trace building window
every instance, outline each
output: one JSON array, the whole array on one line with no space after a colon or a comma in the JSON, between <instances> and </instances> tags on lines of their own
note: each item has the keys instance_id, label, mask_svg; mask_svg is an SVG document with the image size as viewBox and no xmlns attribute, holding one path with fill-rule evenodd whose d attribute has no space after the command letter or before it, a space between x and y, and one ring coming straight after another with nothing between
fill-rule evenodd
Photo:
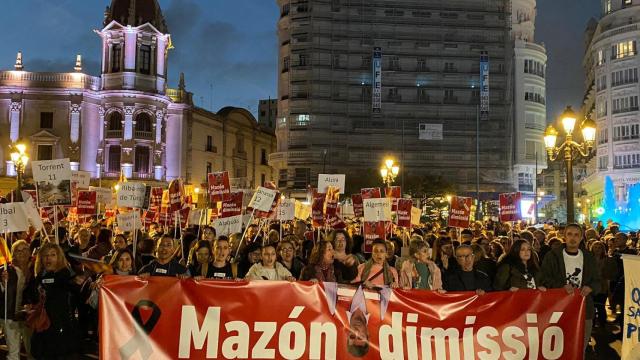
<instances>
[{"instance_id":1,"label":"building window","mask_svg":"<svg viewBox=\"0 0 640 360\"><path fill-rule=\"evenodd\" d=\"M452 89L445 89L444 92L444 102L446 103L450 103L454 102L455 97L454 96L454 90Z\"/></svg>"},{"instance_id":2,"label":"building window","mask_svg":"<svg viewBox=\"0 0 640 360\"><path fill-rule=\"evenodd\" d=\"M135 172L139 174L145 174L149 173L149 168L150 152L148 147L144 146L135 146Z\"/></svg>"},{"instance_id":3,"label":"building window","mask_svg":"<svg viewBox=\"0 0 640 360\"><path fill-rule=\"evenodd\" d=\"M518 183L519 191L533 192L533 182L532 175L529 173L518 173Z\"/></svg>"},{"instance_id":4,"label":"building window","mask_svg":"<svg viewBox=\"0 0 640 360\"><path fill-rule=\"evenodd\" d=\"M629 40L629 41L620 42L612 46L612 53L611 55L612 59L620 59L626 57L632 56L636 54L636 41Z\"/></svg>"},{"instance_id":5,"label":"building window","mask_svg":"<svg viewBox=\"0 0 640 360\"><path fill-rule=\"evenodd\" d=\"M604 64L606 59L604 54L604 50L600 49L597 53L597 65L600 66Z\"/></svg>"},{"instance_id":6,"label":"building window","mask_svg":"<svg viewBox=\"0 0 640 360\"><path fill-rule=\"evenodd\" d=\"M206 174L208 174L212 173L212 163L210 162L206 162Z\"/></svg>"},{"instance_id":7,"label":"building window","mask_svg":"<svg viewBox=\"0 0 640 360\"><path fill-rule=\"evenodd\" d=\"M608 168L608 160L609 160L608 156L602 156L598 158L598 166L600 170L607 170Z\"/></svg>"},{"instance_id":8,"label":"building window","mask_svg":"<svg viewBox=\"0 0 640 360\"><path fill-rule=\"evenodd\" d=\"M140 132L151 133L152 129L151 120L150 115L144 112L140 112L136 117L135 131Z\"/></svg>"},{"instance_id":9,"label":"building window","mask_svg":"<svg viewBox=\"0 0 640 360\"><path fill-rule=\"evenodd\" d=\"M121 131L122 129L122 114L116 111L114 113L113 111L109 117L108 124L108 130L111 131Z\"/></svg>"},{"instance_id":10,"label":"building window","mask_svg":"<svg viewBox=\"0 0 640 360\"><path fill-rule=\"evenodd\" d=\"M333 68L340 68L340 55L336 54L334 54L332 58L332 64Z\"/></svg>"},{"instance_id":11,"label":"building window","mask_svg":"<svg viewBox=\"0 0 640 360\"><path fill-rule=\"evenodd\" d=\"M364 55L366 56L362 56L361 61L361 68L364 69L370 69L372 65L371 62L371 58L372 57Z\"/></svg>"},{"instance_id":12,"label":"building window","mask_svg":"<svg viewBox=\"0 0 640 360\"><path fill-rule=\"evenodd\" d=\"M267 157L267 153L265 149L261 149L261 165L268 165ZM264 184L264 181L263 182Z\"/></svg>"},{"instance_id":13,"label":"building window","mask_svg":"<svg viewBox=\"0 0 640 360\"><path fill-rule=\"evenodd\" d=\"M113 44L112 46L111 67L111 72L120 72L121 70L120 65L121 61L122 49L121 44Z\"/></svg>"},{"instance_id":14,"label":"building window","mask_svg":"<svg viewBox=\"0 0 640 360\"><path fill-rule=\"evenodd\" d=\"M41 112L40 115L40 128L43 129L53 129L53 112Z\"/></svg>"},{"instance_id":15,"label":"building window","mask_svg":"<svg viewBox=\"0 0 640 360\"><path fill-rule=\"evenodd\" d=\"M426 89L419 87L417 89L417 97L418 103L429 103L429 98Z\"/></svg>"},{"instance_id":16,"label":"building window","mask_svg":"<svg viewBox=\"0 0 640 360\"><path fill-rule=\"evenodd\" d=\"M143 74L150 74L151 68L151 47L148 45L141 45L140 48L139 61L140 59L140 72Z\"/></svg>"},{"instance_id":17,"label":"building window","mask_svg":"<svg viewBox=\"0 0 640 360\"><path fill-rule=\"evenodd\" d=\"M301 114L297 115L297 120L296 125L299 126L304 126L309 125L310 121L310 115L308 114Z\"/></svg>"},{"instance_id":18,"label":"building window","mask_svg":"<svg viewBox=\"0 0 640 360\"><path fill-rule=\"evenodd\" d=\"M530 59L525 59L524 62L524 72L530 74L536 75L543 78L545 77L545 66L544 64L534 60Z\"/></svg>"},{"instance_id":19,"label":"building window","mask_svg":"<svg viewBox=\"0 0 640 360\"><path fill-rule=\"evenodd\" d=\"M637 68L630 68L632 69L627 69L613 72L611 78L611 85L612 87L624 85L638 82L638 73ZM606 89L606 84L605 87Z\"/></svg>"},{"instance_id":20,"label":"building window","mask_svg":"<svg viewBox=\"0 0 640 360\"><path fill-rule=\"evenodd\" d=\"M444 72L454 72L456 71L455 64L452 62L445 62L444 67Z\"/></svg>"},{"instance_id":21,"label":"building window","mask_svg":"<svg viewBox=\"0 0 640 360\"><path fill-rule=\"evenodd\" d=\"M306 54L299 54L299 66L308 66L308 55Z\"/></svg>"},{"instance_id":22,"label":"building window","mask_svg":"<svg viewBox=\"0 0 640 360\"><path fill-rule=\"evenodd\" d=\"M289 15L290 9L290 4L288 3L284 4L283 4L281 8L281 17L283 17Z\"/></svg>"},{"instance_id":23,"label":"building window","mask_svg":"<svg viewBox=\"0 0 640 360\"><path fill-rule=\"evenodd\" d=\"M427 71L426 60L426 58L424 57L419 57L418 59L417 57L417 62L416 71Z\"/></svg>"},{"instance_id":24,"label":"building window","mask_svg":"<svg viewBox=\"0 0 640 360\"><path fill-rule=\"evenodd\" d=\"M399 93L397 88L393 87L395 88L389 88L388 91L388 97L389 101L401 102L401 97Z\"/></svg>"},{"instance_id":25,"label":"building window","mask_svg":"<svg viewBox=\"0 0 640 360\"><path fill-rule=\"evenodd\" d=\"M38 152L37 156L37 160L53 160L53 145L38 145L37 150Z\"/></svg>"},{"instance_id":26,"label":"building window","mask_svg":"<svg viewBox=\"0 0 640 360\"><path fill-rule=\"evenodd\" d=\"M205 151L209 152L213 152L213 138L211 135L207 135L206 144L206 146Z\"/></svg>"},{"instance_id":27,"label":"building window","mask_svg":"<svg viewBox=\"0 0 640 360\"><path fill-rule=\"evenodd\" d=\"M287 56L283 58L283 66L282 71L283 73L289 71L290 65L290 58L291 57Z\"/></svg>"},{"instance_id":28,"label":"building window","mask_svg":"<svg viewBox=\"0 0 640 360\"><path fill-rule=\"evenodd\" d=\"M605 0L604 5L604 12L605 14L609 14L611 11L611 0Z\"/></svg>"},{"instance_id":29,"label":"building window","mask_svg":"<svg viewBox=\"0 0 640 360\"><path fill-rule=\"evenodd\" d=\"M108 171L111 172L119 172L120 170L121 158L121 150L120 146L114 145L109 147L108 158Z\"/></svg>"},{"instance_id":30,"label":"building window","mask_svg":"<svg viewBox=\"0 0 640 360\"><path fill-rule=\"evenodd\" d=\"M397 56L392 56L390 60L390 70L394 70L399 71L400 69L399 57Z\"/></svg>"},{"instance_id":31,"label":"building window","mask_svg":"<svg viewBox=\"0 0 640 360\"><path fill-rule=\"evenodd\" d=\"M623 4L622 2L623 7L625 7L629 5L632 5L632 0L623 0Z\"/></svg>"},{"instance_id":32,"label":"building window","mask_svg":"<svg viewBox=\"0 0 640 360\"><path fill-rule=\"evenodd\" d=\"M616 114L628 112L637 111L638 109L638 96L632 96L628 97L613 99L612 114Z\"/></svg>"}]
</instances>

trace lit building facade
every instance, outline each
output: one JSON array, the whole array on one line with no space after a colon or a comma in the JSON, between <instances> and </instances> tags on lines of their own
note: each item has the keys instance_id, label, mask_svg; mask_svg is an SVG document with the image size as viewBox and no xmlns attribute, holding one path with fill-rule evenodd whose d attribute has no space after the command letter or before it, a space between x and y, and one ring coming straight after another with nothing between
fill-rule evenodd
<instances>
[{"instance_id":1,"label":"lit building facade","mask_svg":"<svg viewBox=\"0 0 640 360\"><path fill-rule=\"evenodd\" d=\"M546 127L546 72L547 56L544 46L534 43L536 10L536 0L512 0L511 5L512 28L511 32L514 43L514 117L515 121L514 132L514 187L526 197L535 198L535 187L536 175L546 168L546 154L543 141L544 131Z\"/></svg>"},{"instance_id":2,"label":"lit building facade","mask_svg":"<svg viewBox=\"0 0 640 360\"><path fill-rule=\"evenodd\" d=\"M259 125L251 113L243 109L228 107L214 113L195 107L182 75L177 89L167 88L167 61L172 42L157 0L114 0L105 12L104 28L95 31L102 43L102 64L100 77L83 74L81 59L78 55L74 71L69 73L28 72L28 58L19 53L13 71L0 71L0 170L1 174L10 177L16 174L7 149L19 141L26 143L32 161L69 157L72 169L90 172L95 179L117 179L122 172L128 179L164 182L178 178L197 184L206 181L206 172L228 170L235 184L248 187L273 179L272 169L267 165L267 156L276 149L273 131Z\"/></svg>"},{"instance_id":3,"label":"lit building facade","mask_svg":"<svg viewBox=\"0 0 640 360\"><path fill-rule=\"evenodd\" d=\"M602 0L603 15L600 19L589 24L586 33L587 50L583 62L586 78L586 87L583 111L597 122L596 154L588 164L586 177L581 184L584 194L596 208L603 201L605 177L610 177L614 183L616 202L623 206L628 200L628 188L632 185L640 182L640 116L638 100L640 93L640 85L638 79L638 69L640 65L637 44L640 39L640 0Z\"/></svg>"},{"instance_id":4,"label":"lit building facade","mask_svg":"<svg viewBox=\"0 0 640 360\"><path fill-rule=\"evenodd\" d=\"M400 163L401 171L397 184L407 175L426 175L441 176L458 187L461 192L474 192L476 188L476 122L480 100L480 59L482 52L489 55L489 117L480 123L480 192L514 191L514 129L512 91L513 76L512 67L513 55L509 1L460 0L443 6L441 1L354 1L277 0L281 15L278 25L279 42L277 152L270 156L270 162L278 171L278 187L294 192L315 183L319 172L347 174L347 178L362 176L364 169L377 169L385 156L393 156ZM377 61L377 54L381 57L380 72L375 73ZM421 129L436 129L422 138Z\"/></svg>"}]
</instances>

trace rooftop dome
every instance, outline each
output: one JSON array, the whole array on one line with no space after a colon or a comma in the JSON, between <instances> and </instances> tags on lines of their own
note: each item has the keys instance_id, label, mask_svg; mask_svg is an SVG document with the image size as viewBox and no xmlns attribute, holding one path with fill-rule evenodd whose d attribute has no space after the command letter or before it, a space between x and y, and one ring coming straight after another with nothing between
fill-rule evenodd
<instances>
[{"instance_id":1,"label":"rooftop dome","mask_svg":"<svg viewBox=\"0 0 640 360\"><path fill-rule=\"evenodd\" d=\"M115 20L122 25L138 26L147 23L151 24L162 33L169 33L159 5L157 0L112 0L111 5L105 10L104 26Z\"/></svg>"}]
</instances>

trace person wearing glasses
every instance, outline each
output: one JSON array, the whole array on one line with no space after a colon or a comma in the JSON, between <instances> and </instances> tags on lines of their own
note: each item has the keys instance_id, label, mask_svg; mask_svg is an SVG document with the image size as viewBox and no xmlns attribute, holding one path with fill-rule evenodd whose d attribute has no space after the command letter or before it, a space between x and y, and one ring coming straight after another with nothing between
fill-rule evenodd
<instances>
[{"instance_id":1,"label":"person wearing glasses","mask_svg":"<svg viewBox=\"0 0 640 360\"><path fill-rule=\"evenodd\" d=\"M492 290L491 285L491 281L488 275L481 271L474 269L474 255L471 247L467 245L461 245L455 249L455 258L459 266L446 272L444 278L444 287L446 291L475 291L478 295L482 295L486 292Z\"/></svg>"}]
</instances>

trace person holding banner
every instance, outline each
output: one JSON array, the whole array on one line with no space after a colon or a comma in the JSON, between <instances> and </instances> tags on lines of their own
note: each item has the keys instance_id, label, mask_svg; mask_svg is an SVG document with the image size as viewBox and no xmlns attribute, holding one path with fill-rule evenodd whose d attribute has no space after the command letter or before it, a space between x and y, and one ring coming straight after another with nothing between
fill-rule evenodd
<instances>
[{"instance_id":1,"label":"person holding banner","mask_svg":"<svg viewBox=\"0 0 640 360\"><path fill-rule=\"evenodd\" d=\"M79 342L78 330L74 312L75 307L73 299L78 295L79 289L70 270L62 249L59 245L46 241L40 248L37 255L35 266L36 281L40 295L40 301L44 301L44 308L50 321L49 328L40 331L35 330L32 337L31 348L32 355L36 358L57 359L67 359L72 357L77 353Z\"/></svg>"},{"instance_id":2,"label":"person holding banner","mask_svg":"<svg viewBox=\"0 0 640 360\"><path fill-rule=\"evenodd\" d=\"M407 289L436 290L444 293L440 268L429 258L429 245L424 240L418 239L410 241L409 248L409 258L400 258L395 265L399 273L400 287Z\"/></svg>"},{"instance_id":3,"label":"person holding banner","mask_svg":"<svg viewBox=\"0 0 640 360\"><path fill-rule=\"evenodd\" d=\"M573 295L575 291L579 290L580 295L587 299L584 341L585 352L589 345L594 315L594 307L593 294L598 292L601 286L601 280L600 273L597 269L595 259L591 252L582 250L581 245L583 238L583 228L577 224L568 224L564 231L565 244L551 251L545 256L541 269L539 289L544 291L548 288L564 288L569 295Z\"/></svg>"},{"instance_id":4,"label":"person holding banner","mask_svg":"<svg viewBox=\"0 0 640 360\"><path fill-rule=\"evenodd\" d=\"M539 266L535 255L529 242L521 239L515 241L507 255L502 259L498 265L496 276L493 283L493 289L500 291L506 290L515 291L522 289L536 289L539 282Z\"/></svg>"},{"instance_id":5,"label":"person holding banner","mask_svg":"<svg viewBox=\"0 0 640 360\"><path fill-rule=\"evenodd\" d=\"M397 288L399 285L398 274L395 268L391 267L386 261L387 255L387 245L385 241L379 238L372 241L372 256L366 263L358 265L358 274L352 283L362 283L366 288L381 287L388 286L392 288Z\"/></svg>"},{"instance_id":6,"label":"person holding banner","mask_svg":"<svg viewBox=\"0 0 640 360\"><path fill-rule=\"evenodd\" d=\"M276 249L274 244L265 244L261 250L261 262L255 263L249 270L245 278L247 280L280 280L295 281L292 275L283 265L276 261Z\"/></svg>"},{"instance_id":7,"label":"person holding banner","mask_svg":"<svg viewBox=\"0 0 640 360\"><path fill-rule=\"evenodd\" d=\"M312 249L307 266L305 266L300 275L299 279L303 281L326 282L335 282L345 284L350 283L357 275L357 262L354 260L347 260L343 263L334 258L334 248L332 243L328 241L319 241Z\"/></svg>"},{"instance_id":8,"label":"person holding banner","mask_svg":"<svg viewBox=\"0 0 640 360\"><path fill-rule=\"evenodd\" d=\"M96 240L96 244L83 253L83 257L86 257L91 259L100 260L109 253L112 249L111 241L112 237L112 231L108 229L101 229Z\"/></svg>"},{"instance_id":9,"label":"person holding banner","mask_svg":"<svg viewBox=\"0 0 640 360\"><path fill-rule=\"evenodd\" d=\"M212 258L212 252L210 242L206 240L199 240L196 244L190 251L188 265L189 272L196 280L213 278L215 269L211 266Z\"/></svg>"},{"instance_id":10,"label":"person holding banner","mask_svg":"<svg viewBox=\"0 0 640 360\"><path fill-rule=\"evenodd\" d=\"M189 277L189 273L186 267L182 266L174 256L177 249L175 242L172 236L166 233L157 240L156 249L156 259L151 262L140 269L139 274L144 277L147 276L152 276Z\"/></svg>"},{"instance_id":11,"label":"person holding banner","mask_svg":"<svg viewBox=\"0 0 640 360\"><path fill-rule=\"evenodd\" d=\"M226 236L221 235L215 242L213 250L214 258L211 267L213 270L213 278L220 279L234 279L237 277L238 267L236 263L230 263L229 258L231 250L231 246L229 240Z\"/></svg>"},{"instance_id":12,"label":"person holding banner","mask_svg":"<svg viewBox=\"0 0 640 360\"><path fill-rule=\"evenodd\" d=\"M305 265L295 255L295 249L293 241L289 240L288 241L286 236L285 239L281 241L277 244L278 261L288 270L289 270L294 278L299 278L301 272Z\"/></svg>"},{"instance_id":13,"label":"person holding banner","mask_svg":"<svg viewBox=\"0 0 640 360\"><path fill-rule=\"evenodd\" d=\"M455 256L458 266L447 271L444 276L444 288L448 291L475 291L477 295L482 295L492 290L490 277L487 274L474 268L474 255L471 246L467 245L460 245L455 251Z\"/></svg>"},{"instance_id":14,"label":"person holding banner","mask_svg":"<svg viewBox=\"0 0 640 360\"><path fill-rule=\"evenodd\" d=\"M125 247L126 248L120 248L114 251L113 255L110 260L109 264L113 269L113 273L116 275L136 275L135 266L133 259L133 254L131 250Z\"/></svg>"}]
</instances>

